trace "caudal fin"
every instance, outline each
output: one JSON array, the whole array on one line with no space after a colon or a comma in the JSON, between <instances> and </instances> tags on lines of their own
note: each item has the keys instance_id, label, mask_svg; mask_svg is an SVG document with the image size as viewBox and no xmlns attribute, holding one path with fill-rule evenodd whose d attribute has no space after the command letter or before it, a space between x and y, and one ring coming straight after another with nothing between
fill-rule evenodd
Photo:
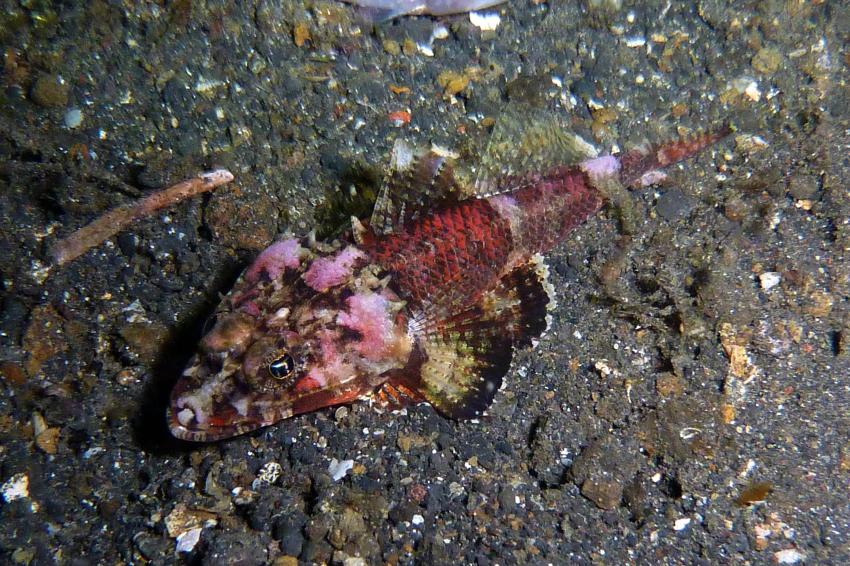
<instances>
[{"instance_id":1,"label":"caudal fin","mask_svg":"<svg viewBox=\"0 0 850 566\"><path fill-rule=\"evenodd\" d=\"M734 131L733 127L727 122L720 127L665 143L643 146L629 151L621 158L620 181L626 186L633 185L646 174L652 171L665 168L670 165L688 158L723 139Z\"/></svg>"}]
</instances>

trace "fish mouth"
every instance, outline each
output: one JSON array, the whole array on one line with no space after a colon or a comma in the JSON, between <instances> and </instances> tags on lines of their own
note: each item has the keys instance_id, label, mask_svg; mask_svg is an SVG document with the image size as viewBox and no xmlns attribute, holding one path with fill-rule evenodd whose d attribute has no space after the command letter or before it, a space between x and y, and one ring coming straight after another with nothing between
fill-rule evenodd
<instances>
[{"instance_id":1,"label":"fish mouth","mask_svg":"<svg viewBox=\"0 0 850 566\"><path fill-rule=\"evenodd\" d=\"M171 434L178 439L195 442L211 442L226 439L277 423L292 416L339 404L348 403L362 397L374 387L367 382L355 379L345 387L335 384L301 392L294 392L288 389L277 391L251 391L241 378L241 368L226 369L207 356L196 356L172 390L166 417Z\"/></svg>"},{"instance_id":2,"label":"fish mouth","mask_svg":"<svg viewBox=\"0 0 850 566\"><path fill-rule=\"evenodd\" d=\"M290 416L291 412L282 400L246 390L236 375L219 371L215 373L197 357L172 389L166 417L171 434L178 439L195 442L210 442L234 437L272 424Z\"/></svg>"},{"instance_id":3,"label":"fish mouth","mask_svg":"<svg viewBox=\"0 0 850 566\"><path fill-rule=\"evenodd\" d=\"M291 411L283 409L276 410L274 416L268 417L240 414L238 410L231 406L217 406L210 415L205 415L195 407L178 401L178 397L172 395L172 401L168 407L166 416L171 434L178 439L193 442L212 442L238 436L272 424L291 416ZM239 400L249 406L252 400L246 399Z\"/></svg>"},{"instance_id":4,"label":"fish mouth","mask_svg":"<svg viewBox=\"0 0 850 566\"><path fill-rule=\"evenodd\" d=\"M168 407L167 416L170 432L177 439L193 442L211 442L225 439L240 435L262 427L263 423L243 423L235 425L215 426L202 426L182 424L181 420L194 419L194 415L187 415L186 412L192 409L182 409L178 411L173 407Z\"/></svg>"},{"instance_id":5,"label":"fish mouth","mask_svg":"<svg viewBox=\"0 0 850 566\"><path fill-rule=\"evenodd\" d=\"M193 409L186 407L181 408L171 405L167 411L168 428L173 436L181 440L193 442L211 442L231 438L267 426L273 422L245 420L238 422L228 422L227 417L219 416L209 419L204 423L199 422L198 417Z\"/></svg>"}]
</instances>

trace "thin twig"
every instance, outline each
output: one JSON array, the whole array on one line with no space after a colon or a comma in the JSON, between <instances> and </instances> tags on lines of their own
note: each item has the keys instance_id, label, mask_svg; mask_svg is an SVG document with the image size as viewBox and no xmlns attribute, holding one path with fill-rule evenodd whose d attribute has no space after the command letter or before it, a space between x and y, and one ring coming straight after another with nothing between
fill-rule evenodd
<instances>
[{"instance_id":1,"label":"thin twig","mask_svg":"<svg viewBox=\"0 0 850 566\"><path fill-rule=\"evenodd\" d=\"M196 195L210 191L233 180L234 176L224 168L203 173L198 176L159 191L132 204L124 205L111 210L89 224L56 243L49 252L55 266L61 266L73 260L122 230L136 220Z\"/></svg>"}]
</instances>

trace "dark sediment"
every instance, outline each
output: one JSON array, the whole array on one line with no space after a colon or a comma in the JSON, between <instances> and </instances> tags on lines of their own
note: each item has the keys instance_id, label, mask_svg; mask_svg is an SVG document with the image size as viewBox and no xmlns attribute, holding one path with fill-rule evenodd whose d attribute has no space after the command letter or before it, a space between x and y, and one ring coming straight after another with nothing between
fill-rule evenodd
<instances>
[{"instance_id":1,"label":"dark sediment","mask_svg":"<svg viewBox=\"0 0 850 566\"><path fill-rule=\"evenodd\" d=\"M850 474L850 282L849 111L850 15L841 3L643 3L631 9L616 2L512 2L501 7L497 32L480 31L467 16L401 19L375 26L362 22L346 3L206 3L181 1L165 3L7 3L0 25L4 61L0 99L0 361L0 484L0 561L20 564L143 563L443 563L650 562L691 563L795 561L836 564L850 562L850 510L845 497ZM632 193L634 225L624 237L618 211L611 207L578 229L549 259L559 302L552 329L535 350L520 353L487 419L453 423L423 405L398 415L378 414L363 404L306 415L228 442L192 446L170 439L164 424L165 399L217 301L248 261L280 232L307 233L320 219L333 234L349 185L376 179L395 138L450 147L469 160L486 140L488 122L516 98L550 109L606 152L732 120L738 132L723 144L671 170L663 185ZM50 244L105 211L216 165L233 170L235 183L145 220L60 270L46 271ZM410 111L410 124L396 126L389 113ZM351 460L343 478L331 477Z\"/></svg>"}]
</instances>

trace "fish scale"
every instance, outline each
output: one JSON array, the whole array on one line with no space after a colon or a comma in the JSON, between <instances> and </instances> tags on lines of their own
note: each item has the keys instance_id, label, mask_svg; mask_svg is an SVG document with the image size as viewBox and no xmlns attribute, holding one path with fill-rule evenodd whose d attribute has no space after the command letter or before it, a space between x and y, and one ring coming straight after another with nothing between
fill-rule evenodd
<instances>
[{"instance_id":1,"label":"fish scale","mask_svg":"<svg viewBox=\"0 0 850 566\"><path fill-rule=\"evenodd\" d=\"M517 250L527 255L546 252L559 242L573 229L602 207L605 195L595 187L584 172L566 167L558 167L534 180L513 193L492 197L491 200L501 203L507 214L517 216L512 223ZM516 202L516 211L511 206L511 199Z\"/></svg>"},{"instance_id":2,"label":"fish scale","mask_svg":"<svg viewBox=\"0 0 850 566\"><path fill-rule=\"evenodd\" d=\"M400 231L381 238L369 252L374 262L393 273L395 284L404 296L419 305L433 304L437 298L443 303L453 304L465 297L477 294L489 287L506 262L512 246L510 226L505 218L501 217L487 200L470 200L453 207L437 211L411 222Z\"/></svg>"}]
</instances>

